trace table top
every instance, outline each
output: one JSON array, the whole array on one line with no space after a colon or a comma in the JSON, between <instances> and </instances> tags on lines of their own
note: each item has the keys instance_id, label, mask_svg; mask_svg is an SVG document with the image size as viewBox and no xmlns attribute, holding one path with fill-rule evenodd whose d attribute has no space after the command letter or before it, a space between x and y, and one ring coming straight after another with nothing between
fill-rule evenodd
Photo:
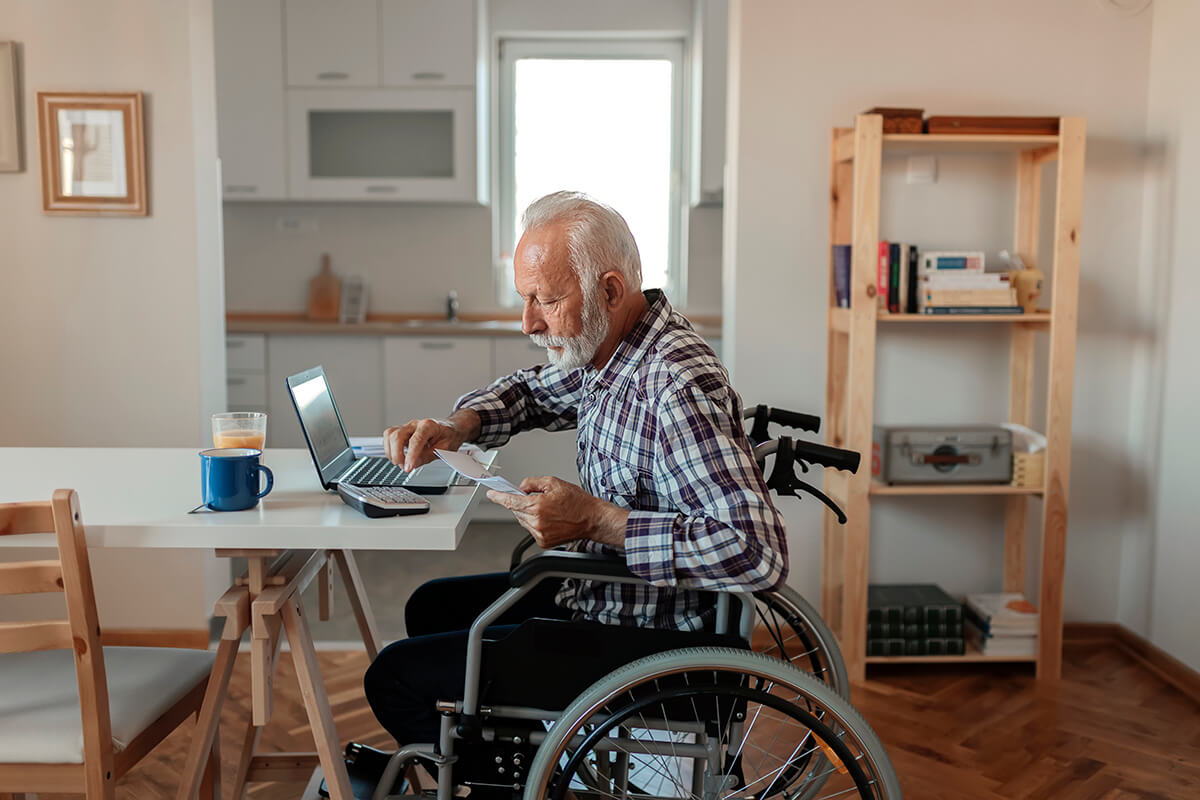
<instances>
[{"instance_id":1,"label":"table top","mask_svg":"<svg viewBox=\"0 0 1200 800\"><path fill-rule=\"evenodd\" d=\"M274 472L274 488L255 508L246 511L187 513L201 502L199 450L186 448L61 448L0 448L0 502L48 501L56 488L77 490L89 547L121 548L260 549L319 548L379 550L453 550L462 539L471 511L485 491L477 485L451 488L446 494L430 496L430 512L418 515L369 519L343 503L337 493L322 491L309 452L303 449L266 449L262 462ZM53 546L49 534L0 536L0 547Z\"/></svg>"}]
</instances>

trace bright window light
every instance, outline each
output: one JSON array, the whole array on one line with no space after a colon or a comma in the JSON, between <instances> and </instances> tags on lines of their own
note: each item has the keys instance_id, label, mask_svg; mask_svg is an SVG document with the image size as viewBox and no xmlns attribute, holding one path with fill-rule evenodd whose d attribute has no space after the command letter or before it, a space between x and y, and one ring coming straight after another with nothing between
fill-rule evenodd
<instances>
[{"instance_id":1,"label":"bright window light","mask_svg":"<svg viewBox=\"0 0 1200 800\"><path fill-rule=\"evenodd\" d=\"M520 235L520 215L531 202L548 193L561 190L581 191L614 208L625 218L637 242L642 262L643 288L666 288L677 303L682 207L679 191L682 135L680 128L681 45L677 43L521 43L506 51L501 94L501 194L498 212L500 261L504 267L500 295L511 300L511 255Z\"/></svg>"}]
</instances>

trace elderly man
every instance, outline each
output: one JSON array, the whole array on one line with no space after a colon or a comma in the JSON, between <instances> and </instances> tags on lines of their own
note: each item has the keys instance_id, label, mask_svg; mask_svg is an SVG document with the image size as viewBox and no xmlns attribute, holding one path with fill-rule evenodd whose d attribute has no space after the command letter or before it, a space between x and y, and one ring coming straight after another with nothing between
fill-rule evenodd
<instances>
[{"instance_id":1,"label":"elderly man","mask_svg":"<svg viewBox=\"0 0 1200 800\"><path fill-rule=\"evenodd\" d=\"M641 291L641 266L636 244L622 216L579 193L558 192L537 200L523 214L524 233L514 255L515 286L524 303L522 330L548 353L549 364L527 368L462 397L447 420L422 419L385 431L388 458L410 470L433 459L433 448L455 449L468 441L495 448L526 429L576 429L582 488L553 477L526 477L520 487L528 496L489 492L489 499L508 508L544 549L566 544L569 549L623 555L631 571L646 580L644 587L572 579L551 591L533 592L496 623L515 623L532 616L689 631L712 630L715 614L711 595L702 589L770 589L783 583L787 568L784 526L755 463L742 426L740 402L719 359L659 290ZM400 744L437 741L436 699L462 696L466 629L474 617L508 587L503 573L433 582L415 592L405 611L409 637L386 648L368 670L364 686L375 715Z\"/></svg>"}]
</instances>

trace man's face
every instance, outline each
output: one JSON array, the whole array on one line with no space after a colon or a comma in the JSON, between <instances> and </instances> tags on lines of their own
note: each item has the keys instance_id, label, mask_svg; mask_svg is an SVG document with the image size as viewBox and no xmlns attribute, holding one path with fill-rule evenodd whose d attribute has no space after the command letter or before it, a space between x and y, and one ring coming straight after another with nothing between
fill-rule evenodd
<instances>
[{"instance_id":1,"label":"man's face","mask_svg":"<svg viewBox=\"0 0 1200 800\"><path fill-rule=\"evenodd\" d=\"M608 332L609 320L599 296L599 286L585 293L570 266L565 224L554 224L528 231L523 235L514 255L515 288L523 301L522 329L537 345L546 347L550 362L569 370L579 368L590 362Z\"/></svg>"}]
</instances>

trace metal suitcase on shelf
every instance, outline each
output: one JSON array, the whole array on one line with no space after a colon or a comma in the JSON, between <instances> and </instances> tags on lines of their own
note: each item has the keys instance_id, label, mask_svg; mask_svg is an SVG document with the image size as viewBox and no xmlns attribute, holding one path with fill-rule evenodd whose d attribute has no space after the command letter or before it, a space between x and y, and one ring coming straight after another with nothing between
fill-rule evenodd
<instances>
[{"instance_id":1,"label":"metal suitcase on shelf","mask_svg":"<svg viewBox=\"0 0 1200 800\"><path fill-rule=\"evenodd\" d=\"M871 477L889 484L988 483L1008 484L1012 479L1012 436L1010 431L1000 426L983 425L979 426L874 427Z\"/></svg>"}]
</instances>

